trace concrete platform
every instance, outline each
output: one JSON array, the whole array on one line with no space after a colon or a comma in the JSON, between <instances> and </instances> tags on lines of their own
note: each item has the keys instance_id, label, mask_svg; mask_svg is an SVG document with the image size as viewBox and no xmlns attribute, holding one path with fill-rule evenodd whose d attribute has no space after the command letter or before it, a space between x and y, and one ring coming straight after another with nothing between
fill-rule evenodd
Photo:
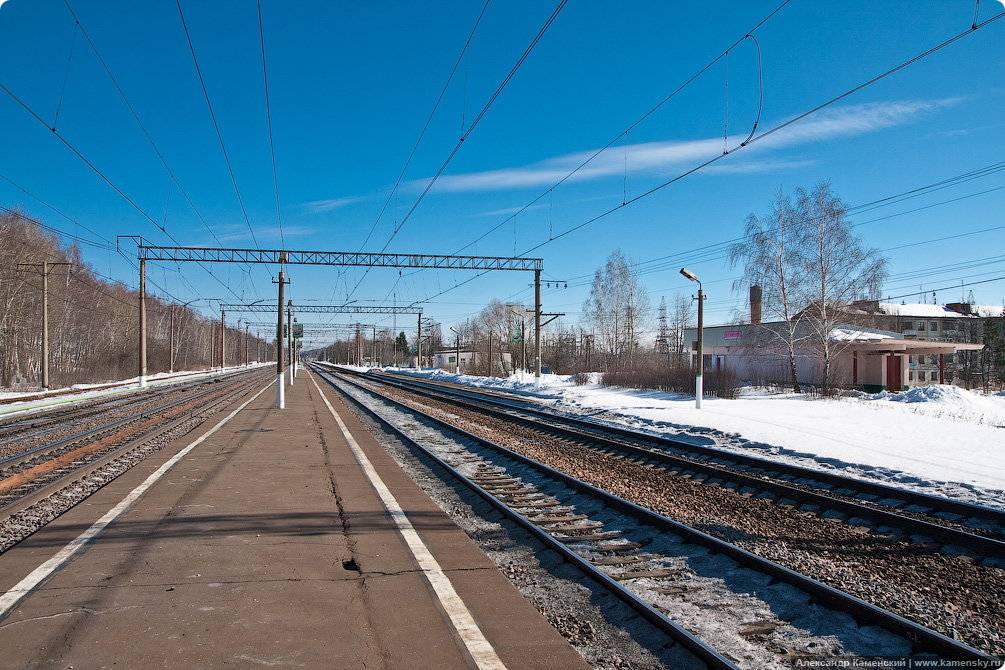
<instances>
[{"instance_id":1,"label":"concrete platform","mask_svg":"<svg viewBox=\"0 0 1005 670\"><path fill-rule=\"evenodd\" d=\"M223 413L130 471L0 557L0 668L189 668L234 667L385 668L586 668L585 662L434 503L400 469L332 391L303 371L286 391L286 410L276 410L274 383L200 443L191 446L225 418ZM105 529L92 531L94 540L38 580L23 597L10 591L119 504L125 510ZM184 449L189 451L141 494L134 493L159 468ZM340 417L335 419L321 395L321 388ZM131 506L122 502L131 494L138 496Z\"/></svg>"}]
</instances>

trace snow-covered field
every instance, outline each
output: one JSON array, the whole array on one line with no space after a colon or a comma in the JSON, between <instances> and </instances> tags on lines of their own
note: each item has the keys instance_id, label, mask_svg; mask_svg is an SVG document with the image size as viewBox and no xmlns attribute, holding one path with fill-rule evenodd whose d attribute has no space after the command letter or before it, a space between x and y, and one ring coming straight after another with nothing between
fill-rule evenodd
<instances>
[{"instance_id":1,"label":"snow-covered field","mask_svg":"<svg viewBox=\"0 0 1005 670\"><path fill-rule=\"evenodd\" d=\"M745 388L737 400L704 398L700 410L695 408L694 398L661 392L606 388L594 383L576 387L571 377L544 375L536 388L532 376L497 379L450 374L435 370L400 370L396 371L533 396L550 403L553 407L586 414L593 418L683 439L699 440L729 451L740 451L770 459L792 462L819 470L839 470L849 475L957 499L1005 509L1005 395L983 395L952 386L933 385L901 393L859 394L851 398L824 399Z\"/></svg>"}]
</instances>

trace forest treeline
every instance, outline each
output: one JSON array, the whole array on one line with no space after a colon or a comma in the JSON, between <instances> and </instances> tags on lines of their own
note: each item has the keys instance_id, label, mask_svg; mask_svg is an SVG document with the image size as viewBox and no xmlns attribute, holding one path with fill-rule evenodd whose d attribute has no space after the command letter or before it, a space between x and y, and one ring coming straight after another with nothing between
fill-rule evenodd
<instances>
[{"instance_id":1,"label":"forest treeline","mask_svg":"<svg viewBox=\"0 0 1005 670\"><path fill-rule=\"evenodd\" d=\"M0 387L17 391L38 389L41 383L43 262L48 264L48 302L49 384L51 388L132 378L138 376L139 293L123 284L106 280L84 262L77 244L66 245L58 235L49 232L23 212L5 208L0 214ZM220 322L204 317L196 311L147 294L147 371L150 375L169 370L171 314L173 308L175 327L175 370L194 370L219 365L218 340ZM244 332L228 327L225 339L227 363L231 365L244 360ZM252 359L256 358L257 341L253 338L250 345Z\"/></svg>"}]
</instances>

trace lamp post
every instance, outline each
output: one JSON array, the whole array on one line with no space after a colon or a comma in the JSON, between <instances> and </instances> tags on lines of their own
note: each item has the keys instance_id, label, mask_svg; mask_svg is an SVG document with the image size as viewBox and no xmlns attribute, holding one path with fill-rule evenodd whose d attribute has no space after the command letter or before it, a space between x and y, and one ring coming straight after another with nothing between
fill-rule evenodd
<instances>
[{"instance_id":1,"label":"lamp post","mask_svg":"<svg viewBox=\"0 0 1005 670\"><path fill-rule=\"evenodd\" d=\"M704 295L701 283L695 274L685 268L681 268L680 274L699 285L698 298L697 353L696 378L696 409L701 409L701 403L703 392L703 309Z\"/></svg>"},{"instance_id":2,"label":"lamp post","mask_svg":"<svg viewBox=\"0 0 1005 670\"><path fill-rule=\"evenodd\" d=\"M460 363L459 352L460 352L459 339L460 333L455 328L451 327L449 329L455 333L455 374L459 374L459 367Z\"/></svg>"}]
</instances>

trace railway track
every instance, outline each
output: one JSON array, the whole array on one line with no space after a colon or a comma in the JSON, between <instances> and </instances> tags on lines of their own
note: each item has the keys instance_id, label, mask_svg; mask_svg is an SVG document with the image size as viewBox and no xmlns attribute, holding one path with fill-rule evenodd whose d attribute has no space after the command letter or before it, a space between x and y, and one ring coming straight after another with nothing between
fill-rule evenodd
<instances>
[{"instance_id":1,"label":"railway track","mask_svg":"<svg viewBox=\"0 0 1005 670\"><path fill-rule=\"evenodd\" d=\"M262 370L228 375L224 378L188 384L181 388L167 388L144 394L133 403L116 401L110 405L117 411L129 408L127 415L54 441L37 446L0 460L0 551L26 536L144 458L172 435L190 430L207 416L268 376ZM107 402L81 409L56 412L55 416L35 417L43 434L59 431L62 425L78 426L81 421L89 421L110 408Z\"/></svg>"},{"instance_id":2,"label":"railway track","mask_svg":"<svg viewBox=\"0 0 1005 670\"><path fill-rule=\"evenodd\" d=\"M881 484L714 449L542 410L500 394L486 394L458 389L443 383L429 384L382 374L370 376L388 384L475 411L545 431L555 436L591 445L594 450L611 453L665 469L668 473L691 481L733 490L744 496L760 497L835 520L867 527L895 539L910 537L917 543L954 554L963 553L986 559L989 564L1005 568L1005 511L938 497Z\"/></svg>"},{"instance_id":3,"label":"railway track","mask_svg":"<svg viewBox=\"0 0 1005 670\"><path fill-rule=\"evenodd\" d=\"M110 419L115 420L133 415L138 416L165 403L165 398L183 397L191 391L217 384L235 375L246 375L249 371L240 371L209 379L203 379L165 386L147 388L113 396L75 402L71 405L28 410L0 419L0 462L65 437L101 426Z\"/></svg>"},{"instance_id":4,"label":"railway track","mask_svg":"<svg viewBox=\"0 0 1005 670\"><path fill-rule=\"evenodd\" d=\"M397 413L397 424L436 423L439 431L454 431L453 446L429 449L429 454L468 486L493 500L493 504L584 571L599 571L598 583L629 590L618 596L712 667L784 667L797 659L825 659L840 656L904 656L932 654L947 660L982 663L987 667L999 667L990 652L1000 648L981 643L981 652L953 638L967 636L948 629L945 635L764 558L755 553L679 523L565 473L456 427L449 428L443 417L400 407L385 412ZM356 399L369 411L384 414L390 400ZM799 596L778 596L779 583L798 590ZM875 627L887 631L880 642L863 631L875 631ZM652 473L661 468L650 461L639 469ZM851 624L841 624L838 613L851 614ZM816 635L827 626L834 626L836 632ZM414 441L428 445L430 438ZM549 445L538 443L543 452Z\"/></svg>"}]
</instances>

